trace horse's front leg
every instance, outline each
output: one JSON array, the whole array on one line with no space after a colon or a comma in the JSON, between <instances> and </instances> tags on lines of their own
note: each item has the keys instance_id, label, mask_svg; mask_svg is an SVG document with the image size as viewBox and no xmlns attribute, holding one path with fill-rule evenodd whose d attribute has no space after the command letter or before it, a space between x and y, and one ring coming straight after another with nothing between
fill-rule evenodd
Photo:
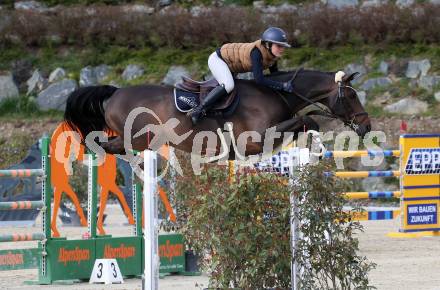
<instances>
[{"instance_id":1,"label":"horse's front leg","mask_svg":"<svg viewBox=\"0 0 440 290\"><path fill-rule=\"evenodd\" d=\"M114 137L108 137L109 141L105 142L101 142L99 145L103 148L106 153L113 154L117 154L124 155L126 152L124 146L124 141L122 137L118 136Z\"/></svg>"},{"instance_id":2,"label":"horse's front leg","mask_svg":"<svg viewBox=\"0 0 440 290\"><path fill-rule=\"evenodd\" d=\"M234 152L241 156L255 155L262 153L268 157L272 155L272 153L278 151L282 144L287 145L297 138L299 133L309 130L319 130L319 125L314 120L307 116L302 116L300 117L296 117L282 122L262 131L252 133L248 131L249 134L241 136L242 135L236 136L236 144L234 147Z\"/></svg>"},{"instance_id":3,"label":"horse's front leg","mask_svg":"<svg viewBox=\"0 0 440 290\"><path fill-rule=\"evenodd\" d=\"M319 130L319 126L311 117L305 116L300 116L285 121L275 125L276 132L285 133L285 132L294 133L296 135L301 132L305 132L309 130L313 130L317 131Z\"/></svg>"},{"instance_id":4,"label":"horse's front leg","mask_svg":"<svg viewBox=\"0 0 440 290\"><path fill-rule=\"evenodd\" d=\"M304 132L311 130L319 131L319 125L311 118L307 116L299 116L282 122L270 128L265 130L265 132L260 132L261 136L264 136L263 142L259 144L261 148L260 149L262 152L265 148L264 147L268 148L272 144L265 144L268 142L273 142L273 147L278 147L281 145L289 145L284 143L289 143L297 139L299 135L299 133ZM274 135L270 136L271 132Z\"/></svg>"}]
</instances>

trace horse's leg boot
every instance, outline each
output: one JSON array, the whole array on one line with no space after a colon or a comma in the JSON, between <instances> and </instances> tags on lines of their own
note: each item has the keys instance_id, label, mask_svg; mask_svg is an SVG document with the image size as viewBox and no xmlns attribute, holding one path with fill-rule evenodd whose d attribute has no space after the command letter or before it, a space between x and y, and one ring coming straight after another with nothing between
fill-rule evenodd
<instances>
[{"instance_id":1,"label":"horse's leg boot","mask_svg":"<svg viewBox=\"0 0 440 290\"><path fill-rule=\"evenodd\" d=\"M216 87L211 91L209 93L201 103L198 107L195 108L191 114L191 118L193 125L196 125L203 116L206 115L206 111L216 103L216 101L223 97L227 96L227 92L224 87L220 85Z\"/></svg>"}]
</instances>

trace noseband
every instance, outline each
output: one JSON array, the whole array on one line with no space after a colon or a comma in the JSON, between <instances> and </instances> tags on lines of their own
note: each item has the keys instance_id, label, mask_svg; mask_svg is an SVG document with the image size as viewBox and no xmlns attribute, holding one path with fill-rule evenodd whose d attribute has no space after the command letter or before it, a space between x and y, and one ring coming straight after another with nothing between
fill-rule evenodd
<instances>
[{"instance_id":1,"label":"noseband","mask_svg":"<svg viewBox=\"0 0 440 290\"><path fill-rule=\"evenodd\" d=\"M345 115L346 119L343 124L345 125L356 131L359 127L360 126L354 123L355 119L360 116L364 116L364 118L358 123L362 123L367 117L368 119L368 114L365 110L364 112L353 113L349 115ZM335 103L336 104L340 101L343 103L346 98L344 90L346 88L348 88L354 91L355 94L358 98L357 90L350 86L346 85L344 85L340 82L338 82L338 92L337 99ZM332 108L331 109L332 111L336 111ZM346 104L342 104L343 106Z\"/></svg>"}]
</instances>

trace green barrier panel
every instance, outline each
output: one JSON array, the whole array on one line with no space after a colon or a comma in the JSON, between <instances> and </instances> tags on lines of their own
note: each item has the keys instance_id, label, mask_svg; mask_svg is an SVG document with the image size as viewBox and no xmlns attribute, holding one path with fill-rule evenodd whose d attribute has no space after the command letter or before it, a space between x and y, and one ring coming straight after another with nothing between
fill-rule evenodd
<instances>
[{"instance_id":1,"label":"green barrier panel","mask_svg":"<svg viewBox=\"0 0 440 290\"><path fill-rule=\"evenodd\" d=\"M31 269L35 269L39 267L38 261L38 257L39 253L38 249L35 248L31 249L22 249L0 250L0 271L8 270Z\"/></svg>"},{"instance_id":2,"label":"green barrier panel","mask_svg":"<svg viewBox=\"0 0 440 290\"><path fill-rule=\"evenodd\" d=\"M185 272L185 247L183 241L183 236L180 234L164 234L159 236L159 248L160 264L159 273L168 273Z\"/></svg>"}]
</instances>

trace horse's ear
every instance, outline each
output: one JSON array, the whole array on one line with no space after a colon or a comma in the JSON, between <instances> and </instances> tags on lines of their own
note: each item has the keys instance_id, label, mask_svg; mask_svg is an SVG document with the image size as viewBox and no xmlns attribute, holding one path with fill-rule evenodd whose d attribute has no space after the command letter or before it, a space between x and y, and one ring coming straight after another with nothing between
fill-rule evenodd
<instances>
[{"instance_id":1,"label":"horse's ear","mask_svg":"<svg viewBox=\"0 0 440 290\"><path fill-rule=\"evenodd\" d=\"M349 75L345 75L342 79L344 83L348 83L355 79L360 73L359 72L355 72Z\"/></svg>"}]
</instances>

